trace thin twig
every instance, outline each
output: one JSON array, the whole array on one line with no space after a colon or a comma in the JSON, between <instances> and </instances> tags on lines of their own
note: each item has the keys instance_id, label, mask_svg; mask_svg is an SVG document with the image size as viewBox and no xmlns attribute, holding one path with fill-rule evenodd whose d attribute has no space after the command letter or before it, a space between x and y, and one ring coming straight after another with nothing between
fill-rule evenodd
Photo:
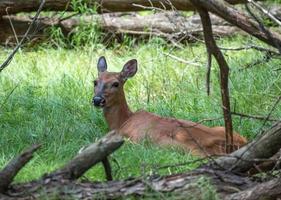
<instances>
[{"instance_id":1,"label":"thin twig","mask_svg":"<svg viewBox=\"0 0 281 200\"><path fill-rule=\"evenodd\" d=\"M244 67L239 69L238 71L246 70L253 67L258 65L268 63L273 57L269 54L271 53L266 52L266 54L261 58L256 60L252 63L246 63Z\"/></svg>"},{"instance_id":2,"label":"thin twig","mask_svg":"<svg viewBox=\"0 0 281 200\"><path fill-rule=\"evenodd\" d=\"M278 119L268 118L265 116L260 116L252 115L241 113L235 112L231 112L232 116L233 115L239 116L243 118L247 118L259 120L264 120L276 122L281 120L281 119Z\"/></svg>"},{"instance_id":3,"label":"thin twig","mask_svg":"<svg viewBox=\"0 0 281 200\"><path fill-rule=\"evenodd\" d=\"M12 95L16 89L19 85L18 83L9 93L5 98L1 104L0 107L1 110L5 104Z\"/></svg>"},{"instance_id":4,"label":"thin twig","mask_svg":"<svg viewBox=\"0 0 281 200\"><path fill-rule=\"evenodd\" d=\"M260 5L253 0L248 0L249 4L250 3L257 8L266 15L272 20L278 24L280 27L281 25L281 21L280 21L272 14L267 10L265 9Z\"/></svg>"},{"instance_id":5,"label":"thin twig","mask_svg":"<svg viewBox=\"0 0 281 200\"><path fill-rule=\"evenodd\" d=\"M274 45L278 50L281 55L281 47L278 41L279 40L274 39L274 37L273 37L271 32L266 28L258 17L253 13L248 5L249 4L245 4L245 7L247 11L254 19L258 24L259 25L259 29L261 30L263 34L267 36L267 37Z\"/></svg>"},{"instance_id":6,"label":"thin twig","mask_svg":"<svg viewBox=\"0 0 281 200\"><path fill-rule=\"evenodd\" d=\"M189 65L198 66L199 67L203 65L196 63L185 60L174 55L167 53L164 52L163 54L176 60L182 63Z\"/></svg>"},{"instance_id":7,"label":"thin twig","mask_svg":"<svg viewBox=\"0 0 281 200\"><path fill-rule=\"evenodd\" d=\"M160 11L166 11L166 10L152 6L145 6L138 4L133 3L132 5L136 7L141 8L146 10L150 10L155 11L155 10Z\"/></svg>"},{"instance_id":8,"label":"thin twig","mask_svg":"<svg viewBox=\"0 0 281 200\"><path fill-rule=\"evenodd\" d=\"M262 125L257 133L260 133L261 131L264 127L267 121L269 121L269 120L271 116L271 115L276 108L279 103L280 103L281 99L281 94L277 100L276 100L271 109L267 115L267 116L264 120L263 124Z\"/></svg>"},{"instance_id":9,"label":"thin twig","mask_svg":"<svg viewBox=\"0 0 281 200\"><path fill-rule=\"evenodd\" d=\"M206 82L207 94L209 97L210 93L210 78L211 74L212 58L212 54L207 48L207 69L206 78Z\"/></svg>"},{"instance_id":10,"label":"thin twig","mask_svg":"<svg viewBox=\"0 0 281 200\"><path fill-rule=\"evenodd\" d=\"M249 46L241 47L230 48L228 47L218 47L222 50L231 51L238 51L242 50L255 49L255 50L267 52L273 55L275 55L280 56L281 54L280 53L275 51L271 49L265 48L260 46L252 45L247 45Z\"/></svg>"},{"instance_id":11,"label":"thin twig","mask_svg":"<svg viewBox=\"0 0 281 200\"><path fill-rule=\"evenodd\" d=\"M19 42L12 52L8 57L3 63L0 67L0 72L9 65L12 60L14 56L20 48L26 39L30 32L33 26L37 20L40 14L41 10L42 10L45 3L45 0L42 0L40 5L32 21L24 35L20 42Z\"/></svg>"},{"instance_id":12,"label":"thin twig","mask_svg":"<svg viewBox=\"0 0 281 200\"><path fill-rule=\"evenodd\" d=\"M19 43L19 42L15 29L9 14L8 11L8 9L11 7L7 7L6 10L7 15L11 28L14 35L15 39L17 43L18 45Z\"/></svg>"}]
</instances>

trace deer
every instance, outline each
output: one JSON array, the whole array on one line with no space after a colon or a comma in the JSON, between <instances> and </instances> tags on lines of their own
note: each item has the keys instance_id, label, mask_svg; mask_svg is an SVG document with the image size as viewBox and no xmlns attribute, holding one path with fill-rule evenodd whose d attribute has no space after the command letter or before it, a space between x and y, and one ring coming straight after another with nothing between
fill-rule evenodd
<instances>
[{"instance_id":1,"label":"deer","mask_svg":"<svg viewBox=\"0 0 281 200\"><path fill-rule=\"evenodd\" d=\"M216 127L208 127L202 124L181 119L163 117L143 110L132 112L127 103L124 90L124 86L127 80L135 75L138 69L138 64L136 59L132 59L125 63L121 72L111 72L107 71L107 61L102 55L98 60L97 66L98 76L94 81L94 95L92 101L93 106L103 109L103 114L110 130L115 130L117 133L135 143L137 143L145 139L149 140L153 143L160 146L175 146L196 156L224 155L226 143L225 140L225 128L220 126ZM247 139L235 132L233 132L233 144L235 150L247 143Z\"/></svg>"}]
</instances>

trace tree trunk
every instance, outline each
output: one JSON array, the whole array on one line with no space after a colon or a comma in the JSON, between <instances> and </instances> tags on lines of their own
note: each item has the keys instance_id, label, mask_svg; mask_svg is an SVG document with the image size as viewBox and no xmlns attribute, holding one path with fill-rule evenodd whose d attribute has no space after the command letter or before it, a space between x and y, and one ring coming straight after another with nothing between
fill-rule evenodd
<instances>
[{"instance_id":1,"label":"tree trunk","mask_svg":"<svg viewBox=\"0 0 281 200\"><path fill-rule=\"evenodd\" d=\"M171 1L161 0L153 1L153 2L145 0L118 0L120 1L112 0L102 0L104 1L96 0L85 0L86 4L91 7L97 7L98 11L103 13L106 12L117 12L138 11L150 9L154 7L166 10L174 9L186 11L194 10L194 8L188 0L169 0ZM9 14L15 14L21 12L31 12L37 10L40 4L40 0L0 0L0 15L7 15L7 10ZM44 5L44 10L51 11L56 11L73 10L71 0L46 0L45 7ZM245 0L225 0L232 4L244 3L248 1Z\"/></svg>"}]
</instances>

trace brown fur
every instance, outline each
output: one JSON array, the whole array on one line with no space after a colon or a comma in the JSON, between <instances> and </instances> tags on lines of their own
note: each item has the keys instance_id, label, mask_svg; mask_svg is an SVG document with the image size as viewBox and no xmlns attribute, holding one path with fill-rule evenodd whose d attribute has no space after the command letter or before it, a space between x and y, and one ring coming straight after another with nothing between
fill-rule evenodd
<instances>
[{"instance_id":1,"label":"brown fur","mask_svg":"<svg viewBox=\"0 0 281 200\"><path fill-rule=\"evenodd\" d=\"M97 80L97 85L95 88L95 95L102 94L106 102L103 108L105 118L111 130L116 129L119 133L135 142L138 142L146 138L150 139L154 143L163 146L178 146L190 152L195 155L206 156L206 154L213 155L220 155L225 153L225 131L224 127L215 127L211 128L194 122L171 118L165 118L145 111L131 112L127 104L123 87L125 82L122 78L121 73L116 73L104 71L100 73ZM245 138L234 132L234 147L236 149L244 145L247 141ZM117 88L111 85L116 82L120 83Z\"/></svg>"}]
</instances>

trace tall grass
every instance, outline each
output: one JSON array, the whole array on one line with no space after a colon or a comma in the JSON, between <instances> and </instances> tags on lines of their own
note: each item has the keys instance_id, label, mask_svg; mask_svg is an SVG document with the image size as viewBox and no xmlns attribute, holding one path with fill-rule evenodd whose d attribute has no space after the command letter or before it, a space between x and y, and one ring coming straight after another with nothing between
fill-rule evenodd
<instances>
[{"instance_id":1,"label":"tall grass","mask_svg":"<svg viewBox=\"0 0 281 200\"><path fill-rule=\"evenodd\" d=\"M25 181L33 179L62 165L74 156L81 147L91 143L101 137L108 131L101 110L93 108L91 104L93 89L92 81L97 74L96 63L99 56L104 55L107 59L110 71L120 71L126 61L132 58L137 58L139 62L139 70L136 76L128 81L125 88L128 102L132 110L144 109L162 115L196 121L209 118L217 118L222 116L221 102L218 73L218 68L215 63L212 68L211 87L211 95L207 97L205 85L205 70L206 56L204 45L199 43L187 46L182 49L174 49L159 39L155 39L146 44L117 45L111 48L98 45L68 49L64 49L59 47L55 49L47 46L24 50L16 55L9 67L0 74L0 166L4 165L13 157L25 148L35 143L42 143L42 149L36 153L35 158L23 169L17 177L17 181ZM257 115L267 115L277 97L281 93L280 60L274 59L248 69L244 69L245 64L251 63L265 55L254 50L224 53L231 68L230 87L232 107L235 111ZM158 173L165 174L184 171L196 167L197 163L178 167L171 167L158 171L157 166L167 164L191 161L195 158L174 148L164 149L145 142L138 144L133 144L128 140L125 145L112 155L114 178L126 178L133 176ZM258 133L263 122L249 119L241 119L234 116L234 129L251 140ZM231 39L224 39L219 41L220 46L240 46L248 42L246 38L240 37L235 37ZM92 169L86 174L87 179L104 180L103 169L99 166ZM200 63L200 67L181 63L163 54L169 53L193 62ZM204 123L210 126L223 125L223 119ZM4 60L10 50L0 49L0 60ZM276 118L281 117L281 110L280 105L271 115Z\"/></svg>"}]
</instances>

